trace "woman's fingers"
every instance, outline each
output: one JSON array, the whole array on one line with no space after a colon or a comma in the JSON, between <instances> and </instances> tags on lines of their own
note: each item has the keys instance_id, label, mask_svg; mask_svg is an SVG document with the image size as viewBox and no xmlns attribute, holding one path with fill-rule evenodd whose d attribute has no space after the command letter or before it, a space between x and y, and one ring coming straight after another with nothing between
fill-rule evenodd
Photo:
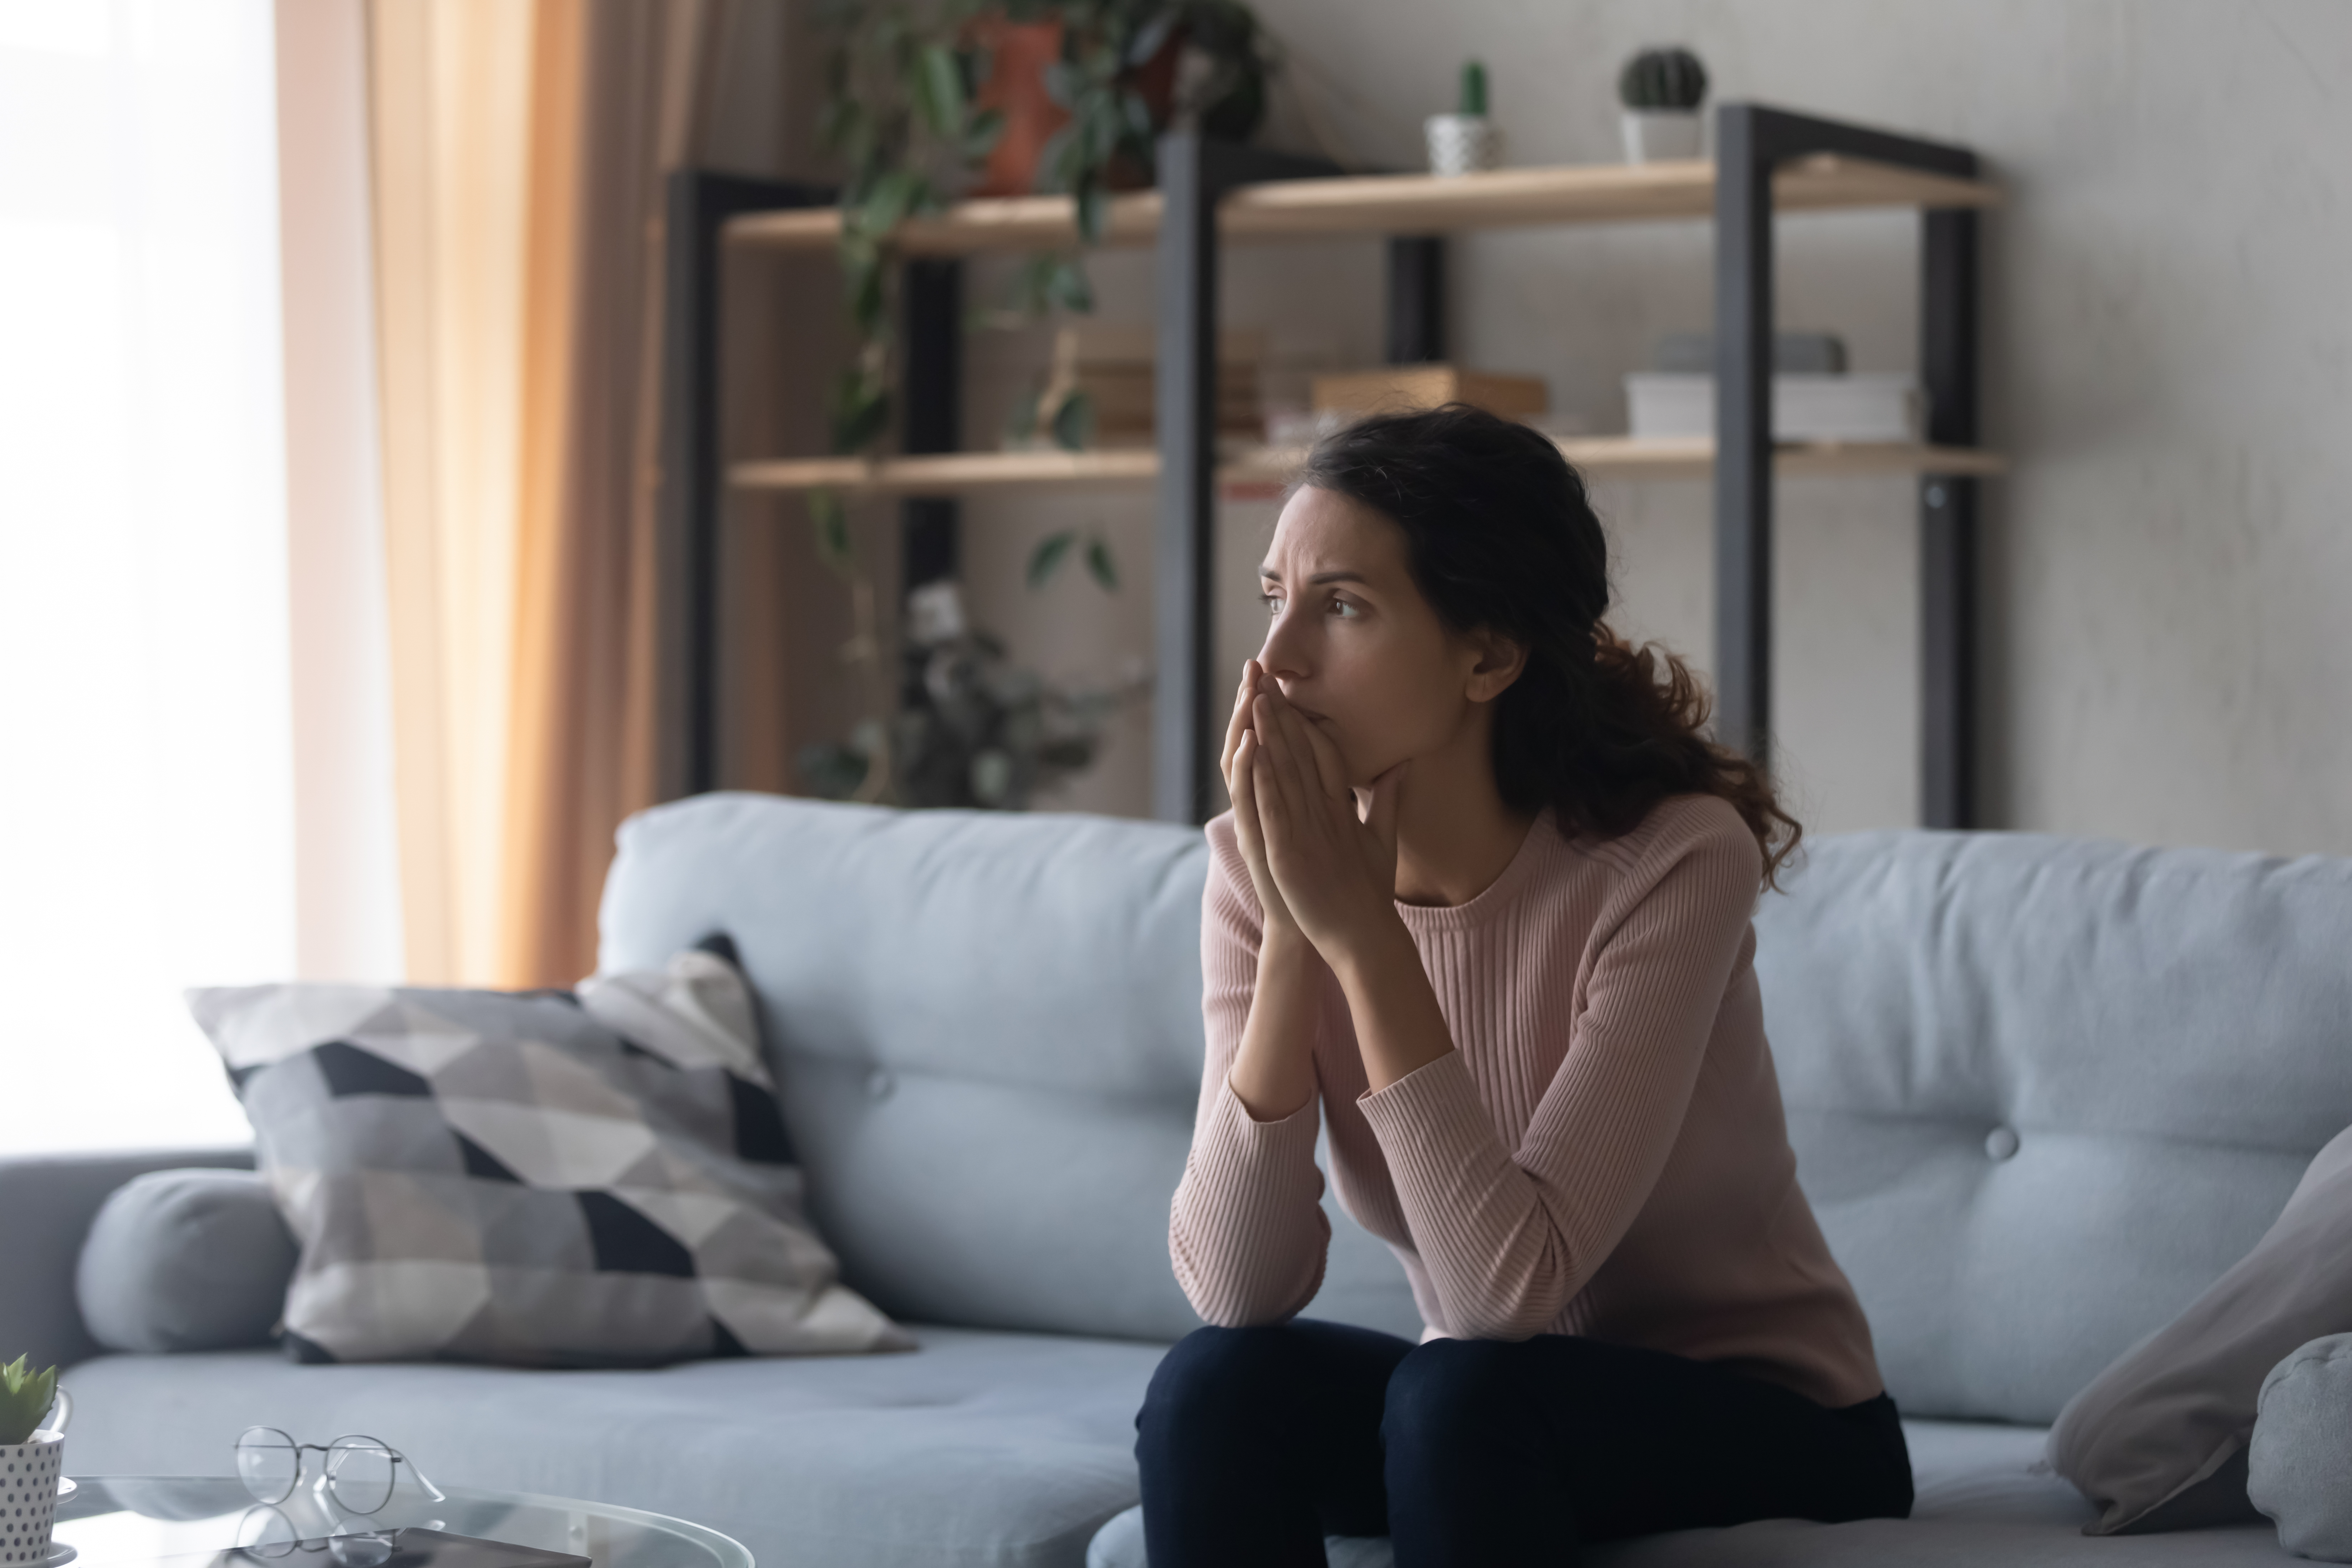
<instances>
[{"instance_id":1,"label":"woman's fingers","mask_svg":"<svg viewBox=\"0 0 2352 1568\"><path fill-rule=\"evenodd\" d=\"M1221 756L1221 769L1224 773L1230 794L1234 784L1233 768L1241 738L1249 727L1251 704L1256 683L1256 660L1245 660Z\"/></svg>"},{"instance_id":2,"label":"woman's fingers","mask_svg":"<svg viewBox=\"0 0 2352 1568\"><path fill-rule=\"evenodd\" d=\"M1283 744L1283 760L1296 800L1294 808L1302 812L1318 808L1328 815L1329 803L1313 751L1310 723L1286 700L1276 707L1276 721Z\"/></svg>"},{"instance_id":3,"label":"woman's fingers","mask_svg":"<svg viewBox=\"0 0 2352 1568\"><path fill-rule=\"evenodd\" d=\"M1306 799L1299 795L1295 772L1289 757L1289 740L1282 726L1279 709L1284 705L1278 696L1262 692L1254 703L1252 732L1260 740L1261 772L1258 779L1261 816L1265 816L1269 806L1286 813L1295 813L1305 808Z\"/></svg>"},{"instance_id":4,"label":"woman's fingers","mask_svg":"<svg viewBox=\"0 0 2352 1568\"><path fill-rule=\"evenodd\" d=\"M1282 772L1265 750L1255 748L1250 762L1253 794L1260 805L1258 823L1265 863L1278 892L1282 891L1283 876L1276 864L1287 858L1295 844L1295 819L1288 807L1280 775Z\"/></svg>"},{"instance_id":5,"label":"woman's fingers","mask_svg":"<svg viewBox=\"0 0 2352 1568\"><path fill-rule=\"evenodd\" d=\"M1262 870L1265 858L1263 831L1254 777L1254 765L1259 753L1255 735L1245 730L1237 747L1233 765L1228 772L1229 788L1234 799L1236 837L1246 863Z\"/></svg>"},{"instance_id":6,"label":"woman's fingers","mask_svg":"<svg viewBox=\"0 0 2352 1568\"><path fill-rule=\"evenodd\" d=\"M1311 751L1319 784L1324 793L1334 799L1352 800L1352 793L1348 782L1346 765L1335 744L1322 730L1311 721L1302 721L1302 732Z\"/></svg>"}]
</instances>

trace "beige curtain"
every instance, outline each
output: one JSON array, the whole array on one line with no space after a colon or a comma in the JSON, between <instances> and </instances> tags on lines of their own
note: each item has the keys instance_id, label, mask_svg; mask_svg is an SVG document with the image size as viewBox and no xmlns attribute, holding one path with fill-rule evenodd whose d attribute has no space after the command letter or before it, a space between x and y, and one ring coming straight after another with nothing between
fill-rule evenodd
<instances>
[{"instance_id":1,"label":"beige curtain","mask_svg":"<svg viewBox=\"0 0 2352 1568\"><path fill-rule=\"evenodd\" d=\"M661 563L655 524L664 174L673 166L712 162L718 127L774 128L776 117L724 113L727 90L782 93L782 73L740 70L746 37L782 43L781 0L370 0L380 352L403 892L413 983L520 985L567 984L593 967L595 904L619 819L655 800L663 776ZM773 165L778 139L733 166Z\"/></svg>"}]
</instances>

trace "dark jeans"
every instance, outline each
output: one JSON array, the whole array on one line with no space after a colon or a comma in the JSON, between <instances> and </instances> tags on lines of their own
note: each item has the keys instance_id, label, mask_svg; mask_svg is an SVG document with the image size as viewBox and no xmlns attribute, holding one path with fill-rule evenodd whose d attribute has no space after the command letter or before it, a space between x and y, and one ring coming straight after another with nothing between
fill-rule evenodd
<instances>
[{"instance_id":1,"label":"dark jeans","mask_svg":"<svg viewBox=\"0 0 2352 1568\"><path fill-rule=\"evenodd\" d=\"M1273 1327L1198 1330L1171 1349L1153 1376L1137 1428L1150 1568L1322 1565L1324 1535L1391 1535L1398 1568L1575 1563L1580 1544L1671 1530L1784 1517L1827 1521L1908 1515L1913 1495L1908 1457L1894 1402L1886 1396L1832 1410L1782 1387L1671 1354L1557 1335L1517 1342L1442 1340L1421 1345L1369 1330L1304 1320Z\"/></svg>"}]
</instances>

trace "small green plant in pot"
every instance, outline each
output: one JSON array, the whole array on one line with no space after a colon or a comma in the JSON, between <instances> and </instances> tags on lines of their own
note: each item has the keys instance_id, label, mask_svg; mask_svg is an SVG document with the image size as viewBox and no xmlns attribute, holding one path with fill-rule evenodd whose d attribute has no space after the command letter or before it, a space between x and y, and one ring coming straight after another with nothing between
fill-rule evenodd
<instances>
[{"instance_id":1,"label":"small green plant in pot","mask_svg":"<svg viewBox=\"0 0 2352 1568\"><path fill-rule=\"evenodd\" d=\"M1621 126L1627 162L1634 163L1699 157L1702 146L1700 109L1709 86L1706 72L1698 58L1685 47L1646 48L1624 64L1617 83L1622 111Z\"/></svg>"},{"instance_id":2,"label":"small green plant in pot","mask_svg":"<svg viewBox=\"0 0 2352 1568\"><path fill-rule=\"evenodd\" d=\"M41 1425L55 1405L59 1406L59 1428L71 1405L58 1389L55 1366L36 1373L23 1355L0 1369L0 1479L5 1479L11 1498L3 1538L10 1562L37 1563L47 1558L60 1479L63 1438L58 1430L43 1430Z\"/></svg>"},{"instance_id":3,"label":"small green plant in pot","mask_svg":"<svg viewBox=\"0 0 2352 1568\"><path fill-rule=\"evenodd\" d=\"M28 1443L57 1400L57 1370L54 1366L36 1373L29 1370L26 1357L21 1355L13 1363L0 1368L0 1447L13 1447Z\"/></svg>"}]
</instances>

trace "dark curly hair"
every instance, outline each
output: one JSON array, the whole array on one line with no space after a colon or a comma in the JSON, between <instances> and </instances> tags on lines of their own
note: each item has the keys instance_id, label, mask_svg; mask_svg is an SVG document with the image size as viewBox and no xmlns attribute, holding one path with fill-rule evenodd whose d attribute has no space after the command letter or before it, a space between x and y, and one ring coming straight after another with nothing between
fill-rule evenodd
<instances>
[{"instance_id":1,"label":"dark curly hair","mask_svg":"<svg viewBox=\"0 0 2352 1568\"><path fill-rule=\"evenodd\" d=\"M1707 739L1708 694L1686 663L1659 645L1632 646L1603 622L1609 596L1607 542L1580 476L1542 433L1465 405L1368 417L1319 439L1292 483L1345 494L1402 527L1414 580L1444 624L1460 634L1489 629L1527 649L1524 671L1497 700L1492 758L1502 798L1517 811L1552 806L1560 831L1618 836L1633 830L1659 801L1676 795L1708 794L1729 802L1756 837L1769 887L1801 839L1801 826L1779 803L1771 775L1752 759Z\"/></svg>"}]
</instances>

